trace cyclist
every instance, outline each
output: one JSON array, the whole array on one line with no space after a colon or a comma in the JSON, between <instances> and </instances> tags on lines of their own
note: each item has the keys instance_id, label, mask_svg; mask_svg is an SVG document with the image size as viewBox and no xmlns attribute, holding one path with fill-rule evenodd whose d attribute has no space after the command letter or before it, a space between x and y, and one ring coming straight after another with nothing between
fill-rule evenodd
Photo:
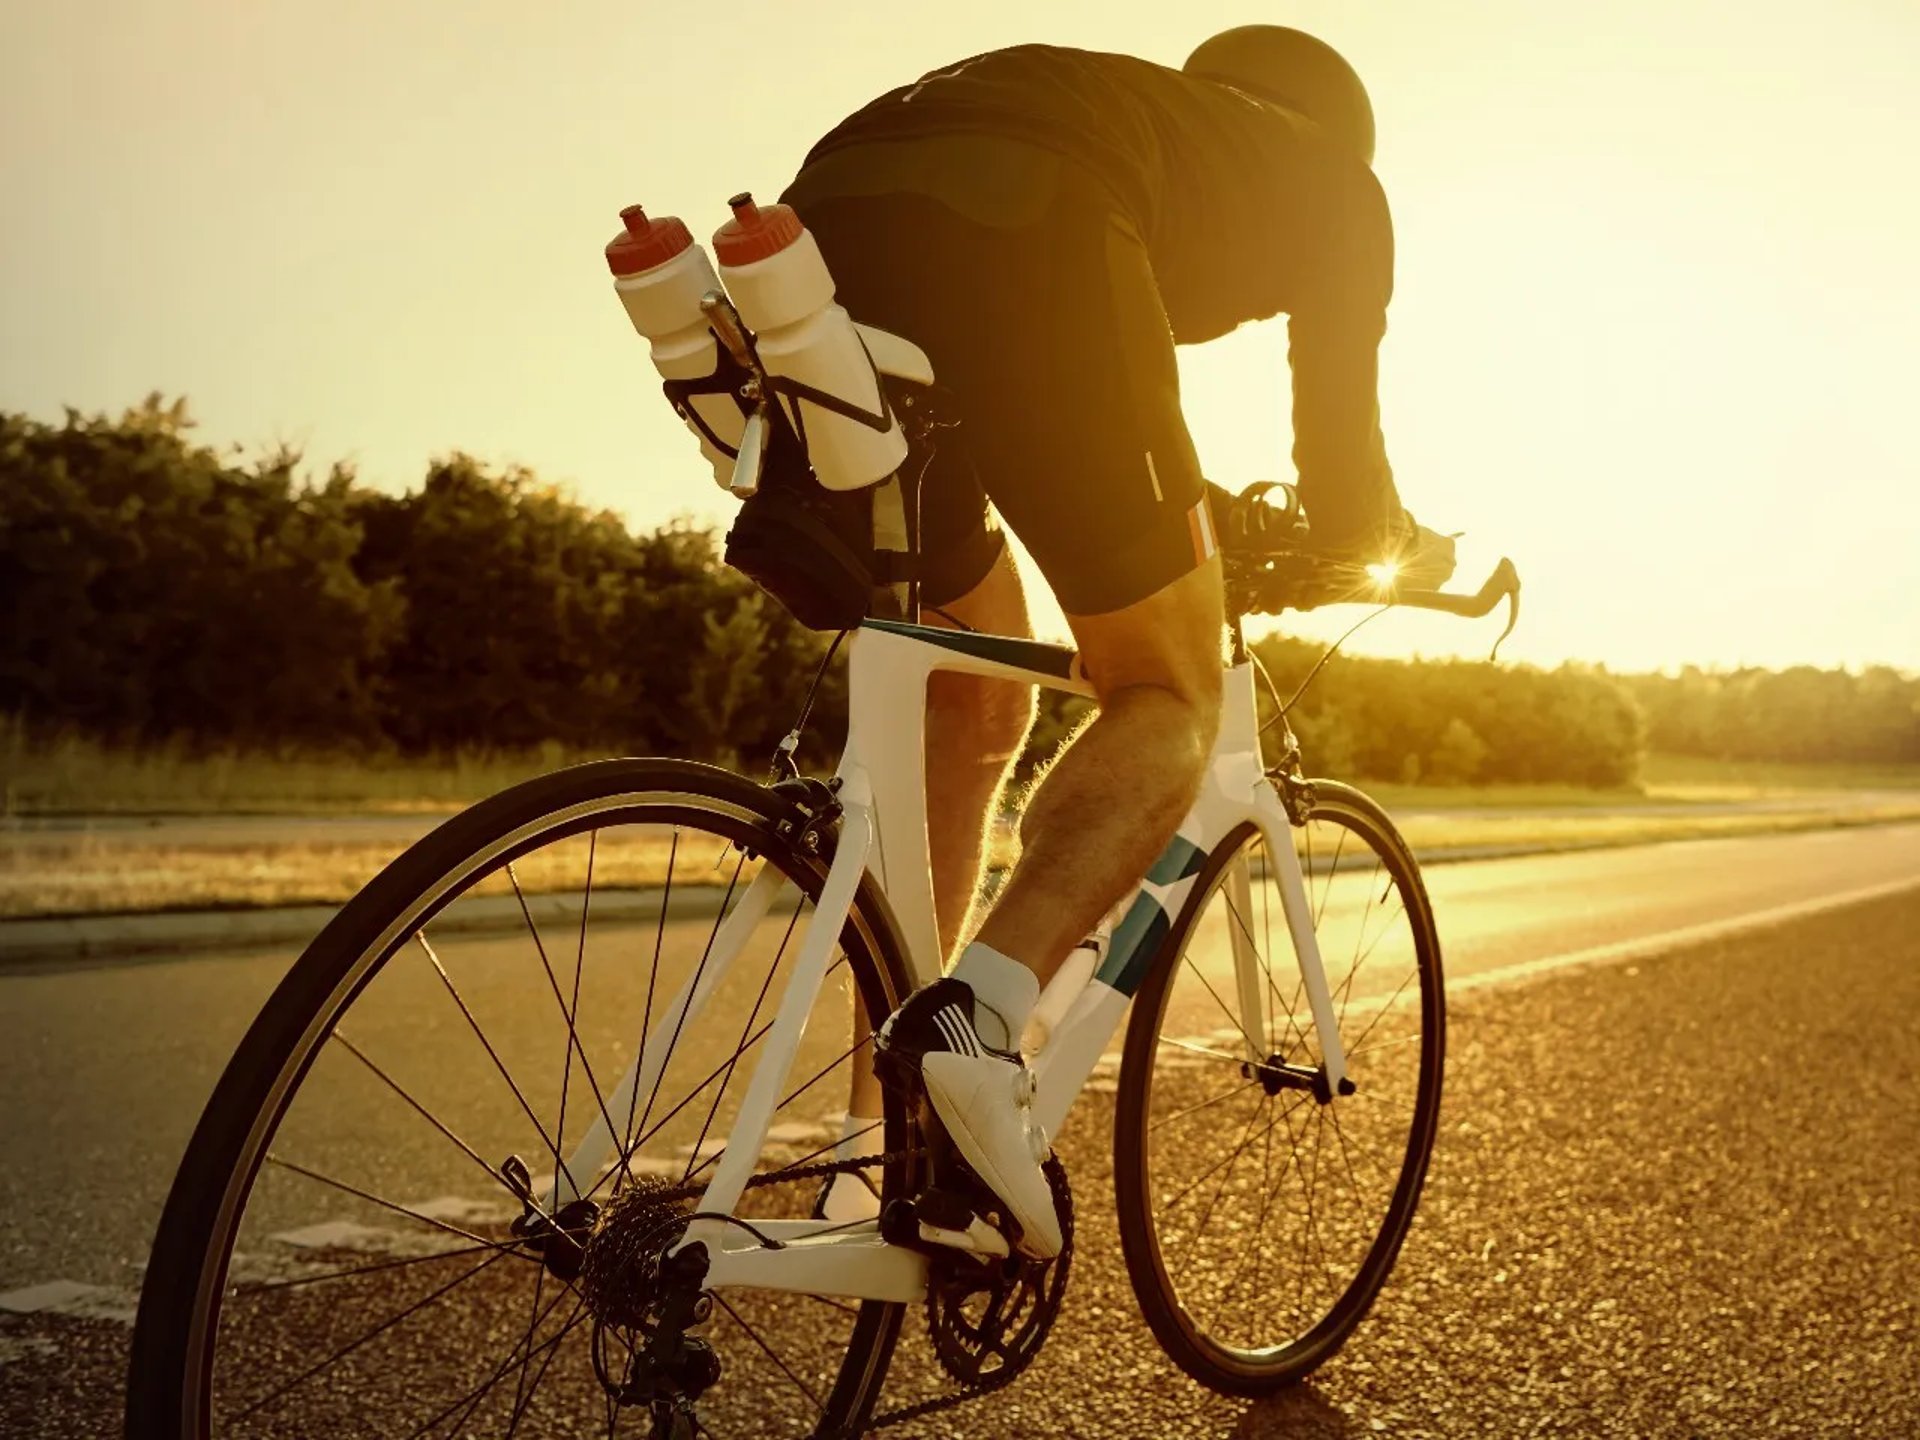
<instances>
[{"instance_id":1,"label":"cyclist","mask_svg":"<svg viewBox=\"0 0 1920 1440\"><path fill-rule=\"evenodd\" d=\"M1015 1220L1020 1250L1047 1258L1062 1245L1019 1046L1040 987L1161 851L1195 798L1218 725L1224 605L1219 544L1222 528L1259 531L1268 512L1211 499L1180 411L1174 345L1217 337L1250 320L1288 314L1297 482L1316 545L1364 561L1406 558L1433 584L1452 572L1452 541L1417 526L1398 501L1377 418L1377 357L1393 275L1387 201L1371 169L1374 129L1370 100L1354 70L1327 44L1292 28L1249 25L1207 39L1178 70L1126 56L1031 44L971 57L889 92L849 117L816 145L785 194L822 246L849 312L925 347L963 422L941 441L922 482L922 599L941 619L1000 634L1029 634L1024 597L993 510L1023 539L1066 613L1099 711L1048 771L1021 818L1022 859L949 974L908 998L875 1037L882 1064L917 1073L950 1138ZM929 693L929 814L937 919L949 956L967 931L990 817L1033 718L1028 689L973 677L937 675ZM842 1153L881 1105L871 1072L856 1078ZM822 1201L830 1216L873 1202L839 1181Z\"/></svg>"}]
</instances>

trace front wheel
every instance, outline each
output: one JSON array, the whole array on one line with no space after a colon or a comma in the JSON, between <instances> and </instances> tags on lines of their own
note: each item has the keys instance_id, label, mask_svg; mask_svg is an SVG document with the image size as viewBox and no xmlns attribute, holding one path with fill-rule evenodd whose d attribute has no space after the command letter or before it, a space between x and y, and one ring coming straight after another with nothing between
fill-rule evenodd
<instances>
[{"instance_id":1,"label":"front wheel","mask_svg":"<svg viewBox=\"0 0 1920 1440\"><path fill-rule=\"evenodd\" d=\"M1151 1328L1171 1359L1200 1383L1223 1393L1259 1396L1304 1378L1336 1352L1364 1317L1392 1269L1418 1201L1437 1125L1444 1047L1444 1000L1437 932L1415 860L1378 805L1350 787L1320 780L1307 823L1292 833L1353 1090L1341 1095L1309 1082L1321 1053L1264 838L1251 824L1227 836L1208 857L1193 894L1132 1006L1116 1114L1116 1188L1122 1242L1132 1284Z\"/></svg>"}]
</instances>

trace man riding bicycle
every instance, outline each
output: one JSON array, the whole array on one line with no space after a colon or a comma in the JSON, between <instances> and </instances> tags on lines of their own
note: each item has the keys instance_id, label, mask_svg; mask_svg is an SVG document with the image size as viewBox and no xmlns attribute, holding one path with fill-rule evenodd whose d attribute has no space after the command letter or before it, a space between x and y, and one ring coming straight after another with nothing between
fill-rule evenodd
<instances>
[{"instance_id":1,"label":"man riding bicycle","mask_svg":"<svg viewBox=\"0 0 1920 1440\"><path fill-rule=\"evenodd\" d=\"M1398 558L1435 585L1452 573L1452 541L1417 526L1398 502L1378 419L1376 359L1392 284L1392 232L1386 200L1372 171L1373 113L1361 80L1333 49L1296 29L1251 25L1212 37L1178 71L1130 57L1037 45L995 51L948 66L874 100L818 142L784 196L817 238L851 315L914 340L931 355L963 423L941 443L921 483L922 604L944 621L1007 636L1030 633L1024 597L994 513L1027 545L1065 612L1099 711L1048 771L1021 819L1022 858L949 975L911 996L875 1037L882 1066L918 1078L956 1147L1010 1211L1022 1251L1044 1259L1062 1246L1019 1044L1041 986L1156 858L1195 798L1218 726L1224 601L1219 546L1266 524L1265 506L1232 504L1204 480L1180 410L1174 345L1215 338L1250 320L1288 314L1296 470L1314 547L1363 563ZM989 820L1034 716L1028 688L945 672L930 682L928 808L937 918L946 954L968 933ZM846 1145L882 1111L871 1071L855 1079ZM837 1219L873 1202L844 1175L822 1204Z\"/></svg>"}]
</instances>

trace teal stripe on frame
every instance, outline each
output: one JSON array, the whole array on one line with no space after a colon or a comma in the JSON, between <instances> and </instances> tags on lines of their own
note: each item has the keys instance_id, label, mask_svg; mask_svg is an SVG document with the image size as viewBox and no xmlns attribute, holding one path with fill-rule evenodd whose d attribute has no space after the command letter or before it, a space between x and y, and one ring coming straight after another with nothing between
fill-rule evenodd
<instances>
[{"instance_id":1,"label":"teal stripe on frame","mask_svg":"<svg viewBox=\"0 0 1920 1440\"><path fill-rule=\"evenodd\" d=\"M1202 866L1204 858L1202 851L1192 842L1183 836L1176 834L1148 873L1147 879L1156 885L1169 886L1184 878L1197 874Z\"/></svg>"},{"instance_id":2,"label":"teal stripe on frame","mask_svg":"<svg viewBox=\"0 0 1920 1440\"><path fill-rule=\"evenodd\" d=\"M1133 995L1145 978L1148 966L1170 928L1170 920L1158 901L1143 891L1137 897L1115 932L1108 955L1095 977L1128 997Z\"/></svg>"}]
</instances>

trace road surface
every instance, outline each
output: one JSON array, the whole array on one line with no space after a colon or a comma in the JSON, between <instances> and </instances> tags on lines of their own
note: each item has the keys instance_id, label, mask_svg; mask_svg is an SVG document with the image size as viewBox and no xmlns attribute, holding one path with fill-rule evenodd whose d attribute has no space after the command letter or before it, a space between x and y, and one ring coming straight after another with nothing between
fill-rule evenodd
<instances>
[{"instance_id":1,"label":"road surface","mask_svg":"<svg viewBox=\"0 0 1920 1440\"><path fill-rule=\"evenodd\" d=\"M1920 888L1920 825L1459 864L1428 873L1454 991L1443 1129L1422 1210L1392 1283L1360 1337L1308 1387L1256 1404L1210 1397L1165 1363L1138 1318L1114 1239L1106 1143L1111 1096L1090 1094L1061 1140L1081 1208L1082 1248L1060 1327L1037 1367L1008 1392L929 1423L920 1433L1227 1436L1488 1435L1914 1435L1920 1419ZM111 1432L127 1331L111 1314L132 1287L175 1162L222 1061L291 957L274 952L0 975L0 1089L8 1106L0 1180L0 1292L56 1297L34 1315L0 1316L0 1433L58 1437ZM421 1065L464 1037L451 1025L426 1034ZM909 1390L917 1368L911 1331L895 1369Z\"/></svg>"}]
</instances>

